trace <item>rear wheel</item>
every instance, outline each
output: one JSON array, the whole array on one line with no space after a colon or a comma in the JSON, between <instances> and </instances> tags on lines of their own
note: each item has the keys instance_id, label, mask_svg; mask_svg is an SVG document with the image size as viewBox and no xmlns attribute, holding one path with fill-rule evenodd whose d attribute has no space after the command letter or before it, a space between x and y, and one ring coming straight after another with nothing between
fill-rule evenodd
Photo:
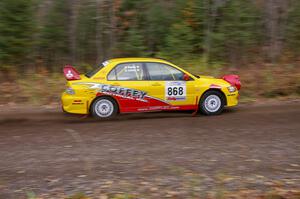
<instances>
[{"instance_id":1,"label":"rear wheel","mask_svg":"<svg viewBox=\"0 0 300 199\"><path fill-rule=\"evenodd\" d=\"M209 91L205 93L204 94L201 99L199 104L201 113L202 113L205 115L217 115L221 113L225 105L224 100L225 102L224 97L221 92L215 91Z\"/></svg>"},{"instance_id":2,"label":"rear wheel","mask_svg":"<svg viewBox=\"0 0 300 199\"><path fill-rule=\"evenodd\" d=\"M118 112L118 106L116 102L112 99L108 97L102 97L97 99L96 99L92 105L91 110L92 115L97 118L103 119L107 119L112 118L116 116Z\"/></svg>"}]
</instances>

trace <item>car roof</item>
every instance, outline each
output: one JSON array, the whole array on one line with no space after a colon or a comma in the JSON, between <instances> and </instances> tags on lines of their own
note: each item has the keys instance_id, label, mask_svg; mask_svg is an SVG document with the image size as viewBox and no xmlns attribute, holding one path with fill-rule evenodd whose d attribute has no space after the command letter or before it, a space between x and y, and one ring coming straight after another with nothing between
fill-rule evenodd
<instances>
[{"instance_id":1,"label":"car roof","mask_svg":"<svg viewBox=\"0 0 300 199\"><path fill-rule=\"evenodd\" d=\"M107 61L110 62L115 62L119 63L126 62L157 62L166 63L170 64L170 62L163 59L157 58L148 58L134 57L130 57L128 58L114 58Z\"/></svg>"}]
</instances>

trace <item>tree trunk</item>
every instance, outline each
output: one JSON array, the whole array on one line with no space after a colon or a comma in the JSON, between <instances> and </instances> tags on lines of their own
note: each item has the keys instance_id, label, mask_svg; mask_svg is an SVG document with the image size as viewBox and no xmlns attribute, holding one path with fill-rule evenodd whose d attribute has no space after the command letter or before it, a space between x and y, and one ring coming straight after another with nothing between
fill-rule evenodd
<instances>
[{"instance_id":1,"label":"tree trunk","mask_svg":"<svg viewBox=\"0 0 300 199\"><path fill-rule=\"evenodd\" d=\"M70 19L70 27L69 32L70 44L71 60L72 64L75 64L77 60L76 57L77 39L76 35L77 36L76 32L77 22L79 6L79 1L81 0L69 0L70 8L70 14L71 12Z\"/></svg>"},{"instance_id":2,"label":"tree trunk","mask_svg":"<svg viewBox=\"0 0 300 199\"><path fill-rule=\"evenodd\" d=\"M40 2L37 7L37 10L35 14L35 21L37 25L38 23L40 27L44 26L45 22L45 15L46 17L48 13L50 8L52 7L53 3L51 0L47 0ZM43 55L41 51L40 47L38 43L34 43L33 51L30 55L34 62L34 67L30 69L32 73L36 73L36 72L41 70L41 68L46 66L44 62L45 60L42 59ZM41 33L40 31L36 31L32 36L32 40L35 41L40 41L41 37Z\"/></svg>"},{"instance_id":3,"label":"tree trunk","mask_svg":"<svg viewBox=\"0 0 300 199\"><path fill-rule=\"evenodd\" d=\"M109 48L108 57L111 58L114 56L114 52L112 51L114 51L115 41L116 43L115 38L116 24L115 7L115 1L113 0L111 0L110 5L109 17L110 19L110 33L109 38L110 36Z\"/></svg>"},{"instance_id":4,"label":"tree trunk","mask_svg":"<svg viewBox=\"0 0 300 199\"><path fill-rule=\"evenodd\" d=\"M267 31L268 39L267 43L268 49L268 57L272 63L276 63L282 51L284 34L286 19L288 13L288 9L290 0L266 0L265 3L265 26Z\"/></svg>"},{"instance_id":5,"label":"tree trunk","mask_svg":"<svg viewBox=\"0 0 300 199\"><path fill-rule=\"evenodd\" d=\"M205 33L204 38L204 51L207 57L206 64L208 64L210 60L211 49L212 43L211 38L211 34L213 34L213 29L215 26L218 13L218 8L222 6L225 2L226 4L226 0L204 0L204 9L207 10L207 20L206 24L207 24Z\"/></svg>"},{"instance_id":6,"label":"tree trunk","mask_svg":"<svg viewBox=\"0 0 300 199\"><path fill-rule=\"evenodd\" d=\"M102 0L96 0L96 51L97 53L96 58L96 62L97 64L101 62L102 61L104 57L103 48L103 44L102 39L103 41L102 32L102 22L101 24L102 15L101 17L102 11Z\"/></svg>"}]
</instances>

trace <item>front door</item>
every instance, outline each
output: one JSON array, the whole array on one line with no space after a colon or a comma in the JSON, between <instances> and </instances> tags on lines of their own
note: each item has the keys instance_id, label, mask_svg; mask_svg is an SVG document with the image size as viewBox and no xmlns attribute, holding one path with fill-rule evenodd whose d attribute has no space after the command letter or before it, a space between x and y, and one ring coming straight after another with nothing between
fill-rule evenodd
<instances>
[{"instance_id":1,"label":"front door","mask_svg":"<svg viewBox=\"0 0 300 199\"><path fill-rule=\"evenodd\" d=\"M183 78L185 73L178 69L166 64L155 62L145 63L145 69L147 73L147 79L149 79L148 83L147 90L149 96L153 97L165 102L169 107L168 109L172 109L176 110L177 109L184 110L195 109L196 99L195 85L193 79L186 81Z\"/></svg>"}]
</instances>

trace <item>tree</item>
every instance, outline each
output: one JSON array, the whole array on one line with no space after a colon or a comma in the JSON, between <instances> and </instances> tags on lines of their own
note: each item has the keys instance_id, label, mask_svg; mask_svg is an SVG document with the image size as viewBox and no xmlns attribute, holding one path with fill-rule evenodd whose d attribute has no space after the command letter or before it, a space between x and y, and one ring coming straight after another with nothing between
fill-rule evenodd
<instances>
[{"instance_id":1,"label":"tree","mask_svg":"<svg viewBox=\"0 0 300 199\"><path fill-rule=\"evenodd\" d=\"M267 58L273 63L277 61L278 57L280 57L282 51L284 34L286 27L287 17L290 0L265 0L264 3L264 15L265 37L265 43L267 46Z\"/></svg>"},{"instance_id":2,"label":"tree","mask_svg":"<svg viewBox=\"0 0 300 199\"><path fill-rule=\"evenodd\" d=\"M178 57L185 58L190 56L199 46L200 41L198 36L197 38L197 32L199 28L198 20L196 16L196 8L197 2L194 0L189 0L182 4L177 4L181 7L180 12L176 17L173 23L169 29L168 33L165 40L165 43L162 49L163 50L162 54L168 57Z\"/></svg>"},{"instance_id":3,"label":"tree","mask_svg":"<svg viewBox=\"0 0 300 199\"><path fill-rule=\"evenodd\" d=\"M259 23L259 19L260 14L258 10L253 3L249 0L242 1L238 0L229 0L220 10L218 14L215 30L212 34L212 52L214 57L218 60L228 61L235 66L240 63L243 59L248 57L249 54L252 47L256 47L259 41L259 33L262 29Z\"/></svg>"},{"instance_id":4,"label":"tree","mask_svg":"<svg viewBox=\"0 0 300 199\"><path fill-rule=\"evenodd\" d=\"M87 64L91 65L102 60L118 56L163 56L175 59L196 58L192 61L202 60L207 63L215 61L230 63L236 66L255 59L259 53L261 58L267 58L273 62L282 54L285 46L296 55L300 55L300 4L298 0L173 0L77 0L0 0L0 64L24 66L31 61L37 66L47 66L51 71L55 71L64 64L68 63L75 64ZM266 50L266 55L260 52Z\"/></svg>"},{"instance_id":5,"label":"tree","mask_svg":"<svg viewBox=\"0 0 300 199\"><path fill-rule=\"evenodd\" d=\"M34 26L33 15L32 4L31 0L2 0L0 3L0 64L6 64L13 65L15 64L20 66L26 64L28 60L28 56L31 51L32 44L33 44L31 36L34 31Z\"/></svg>"},{"instance_id":6,"label":"tree","mask_svg":"<svg viewBox=\"0 0 300 199\"><path fill-rule=\"evenodd\" d=\"M77 62L92 64L95 64L98 56L102 56L98 53L102 51L101 43L101 30L98 36L98 25L101 29L101 24L97 24L100 19L97 14L99 8L94 0L88 0L78 6L80 7L78 15L78 18L76 26L77 31L76 32L76 37L77 49L76 47ZM98 40L100 41L100 45L98 45Z\"/></svg>"},{"instance_id":7,"label":"tree","mask_svg":"<svg viewBox=\"0 0 300 199\"><path fill-rule=\"evenodd\" d=\"M132 26L134 27L130 27L125 33L124 41L120 42L117 48L117 52L123 56L135 57L144 56L145 54L146 49L144 44L144 40L142 35L139 30L136 26Z\"/></svg>"},{"instance_id":8,"label":"tree","mask_svg":"<svg viewBox=\"0 0 300 199\"><path fill-rule=\"evenodd\" d=\"M77 37L76 39L77 34L76 33L78 16L79 4L79 0L69 0L69 5L68 5L70 8L70 18L69 31L70 47L71 59L72 63L75 63L76 61L76 55L77 41L76 43Z\"/></svg>"},{"instance_id":9,"label":"tree","mask_svg":"<svg viewBox=\"0 0 300 199\"><path fill-rule=\"evenodd\" d=\"M55 70L54 66L60 65L64 63L65 64L71 61L70 56L70 38L69 31L70 14L71 12L68 6L68 0L61 0L59 1L55 1L53 6L50 10L46 17L47 21L46 20L45 25L42 29L41 38L41 45L42 55L44 59L49 70Z\"/></svg>"},{"instance_id":10,"label":"tree","mask_svg":"<svg viewBox=\"0 0 300 199\"><path fill-rule=\"evenodd\" d=\"M163 54L164 54L168 57L177 57L177 58L181 57L181 58L189 56L193 52L194 46L194 38L193 33L191 27L187 26L189 25L183 21L183 22L173 24L170 30L169 34L166 39L166 46L165 46Z\"/></svg>"},{"instance_id":11,"label":"tree","mask_svg":"<svg viewBox=\"0 0 300 199\"><path fill-rule=\"evenodd\" d=\"M289 13L287 22L288 21L286 34L285 37L287 44L287 45L298 57L300 54L300 3L299 1L295 1L293 4L293 6Z\"/></svg>"},{"instance_id":12,"label":"tree","mask_svg":"<svg viewBox=\"0 0 300 199\"><path fill-rule=\"evenodd\" d=\"M145 0L145 5L146 9L143 23L140 24L140 28L142 31L143 35L145 35L147 45L147 49L150 55L155 56L160 49L165 45L165 40L168 35L170 28L173 23L174 19L173 5L171 3L167 4L167 1L152 1L147 0L146 2Z\"/></svg>"}]
</instances>

